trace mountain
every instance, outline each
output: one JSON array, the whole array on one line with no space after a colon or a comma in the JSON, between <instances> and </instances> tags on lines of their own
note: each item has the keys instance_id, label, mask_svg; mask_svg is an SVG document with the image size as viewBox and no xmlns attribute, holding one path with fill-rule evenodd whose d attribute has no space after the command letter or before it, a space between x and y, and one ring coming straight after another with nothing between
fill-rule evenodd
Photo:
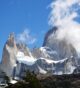
<instances>
[{"instance_id":1,"label":"mountain","mask_svg":"<svg viewBox=\"0 0 80 88\"><path fill-rule=\"evenodd\" d=\"M45 36L44 43L43 44L45 48L45 46L50 48L51 49L55 52L56 52L56 53L58 57L55 59L62 59L66 57L70 58L71 56L75 56L76 58L77 54L77 53L74 47L70 44L68 44L68 43L65 39L59 40L57 37L57 33L58 35L57 30L58 30L55 26L53 29L49 30Z\"/></svg>"},{"instance_id":2,"label":"mountain","mask_svg":"<svg viewBox=\"0 0 80 88\"><path fill-rule=\"evenodd\" d=\"M75 72L73 71L77 68L79 68L80 62L79 64L80 60L76 51L74 47L70 44L69 45L65 39L61 40L57 39L57 32L58 28L56 27L54 27L54 28L50 30L46 33L45 38L43 43L43 47L37 48L39 49L34 49L32 53L33 53L33 57L34 56L37 58L45 58L41 60L44 60L45 65L44 67L43 65L42 68L43 68L46 66L46 68L45 68L47 71L47 68L49 72L52 72L52 74L71 74ZM46 59L47 61L47 63L45 63ZM47 65L50 64L50 66ZM77 72L79 72L78 70Z\"/></svg>"},{"instance_id":3,"label":"mountain","mask_svg":"<svg viewBox=\"0 0 80 88\"><path fill-rule=\"evenodd\" d=\"M16 60L16 56L17 50L16 43L14 38L14 34L12 32L9 36L7 41L4 46L3 51L2 58L1 67L4 72L6 72L7 75L11 77L13 72L13 67L15 66Z\"/></svg>"},{"instance_id":4,"label":"mountain","mask_svg":"<svg viewBox=\"0 0 80 88\"><path fill-rule=\"evenodd\" d=\"M35 48L31 50L28 47L28 46L20 42L17 43L15 37L13 33L9 35L9 37L7 41L4 46L3 51L1 66L2 70L10 77L20 78L24 76L27 69L28 70L33 71L37 74L48 74L53 75L53 74L57 75L68 74L79 73L80 71L79 66L80 68L80 58L74 47L70 44L64 39L60 40L57 37L57 32L58 28L56 27L53 28L46 33L45 38L43 44L43 46L38 48Z\"/></svg>"},{"instance_id":5,"label":"mountain","mask_svg":"<svg viewBox=\"0 0 80 88\"><path fill-rule=\"evenodd\" d=\"M54 27L46 33L43 44L43 46L46 46L49 40L48 40L50 35L52 34L56 34L55 33L58 29L56 26Z\"/></svg>"},{"instance_id":6,"label":"mountain","mask_svg":"<svg viewBox=\"0 0 80 88\"><path fill-rule=\"evenodd\" d=\"M56 74L54 75L69 74L76 73L80 72L78 69L79 68L80 60L76 51L74 47L70 44L68 44L66 40L58 40L56 37L56 33L58 29L59 28L55 27L54 28L48 31L45 36L44 42L42 47L38 48L34 48L31 52L31 56L28 57L24 55L25 54L22 52L19 53L23 53L24 54L18 57L17 56L18 60L18 65L22 64L23 63L22 68L24 64L24 68L20 71L21 73L23 69L25 72L25 68L26 70L30 69L31 71L35 71L38 75L38 73L43 74ZM25 58L23 62L23 60L21 61L20 57L21 58Z\"/></svg>"},{"instance_id":7,"label":"mountain","mask_svg":"<svg viewBox=\"0 0 80 88\"><path fill-rule=\"evenodd\" d=\"M3 71L7 73L6 74L10 77L14 76L13 75L14 69L15 66L16 68L16 64L17 58L16 58L18 51L22 51L25 55L29 56L30 54L28 48L27 49L26 45L19 43L20 44L16 43L14 33L11 33L9 36L7 41L4 46L3 51L2 57L1 66L0 66Z\"/></svg>"}]
</instances>

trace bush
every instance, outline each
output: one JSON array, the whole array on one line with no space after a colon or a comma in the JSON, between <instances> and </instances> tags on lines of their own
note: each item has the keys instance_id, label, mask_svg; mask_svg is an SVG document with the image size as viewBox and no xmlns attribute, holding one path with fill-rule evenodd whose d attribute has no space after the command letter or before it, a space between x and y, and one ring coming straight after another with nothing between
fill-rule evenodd
<instances>
[{"instance_id":1,"label":"bush","mask_svg":"<svg viewBox=\"0 0 80 88\"><path fill-rule=\"evenodd\" d=\"M39 80L37 78L34 72L30 72L29 69L26 73L26 77L25 75L24 80L27 82L29 82L30 88L42 88L42 87Z\"/></svg>"}]
</instances>

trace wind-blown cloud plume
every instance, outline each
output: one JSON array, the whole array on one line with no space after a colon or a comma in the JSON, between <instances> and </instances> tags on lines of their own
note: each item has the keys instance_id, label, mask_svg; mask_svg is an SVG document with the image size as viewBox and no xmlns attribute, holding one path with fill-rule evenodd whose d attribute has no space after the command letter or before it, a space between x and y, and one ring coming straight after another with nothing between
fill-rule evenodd
<instances>
[{"instance_id":1,"label":"wind-blown cloud plume","mask_svg":"<svg viewBox=\"0 0 80 88\"><path fill-rule=\"evenodd\" d=\"M58 27L58 29L56 33L56 38L60 40L64 40L65 39L67 43L72 44L72 45L76 50L76 51L80 53L80 22L79 24L78 20L73 20L80 16L78 13L79 10L80 12L80 0L54 0L51 4L50 6L52 10L51 11L50 15L49 24L50 25L53 27L56 26Z\"/></svg>"},{"instance_id":2,"label":"wind-blown cloud plume","mask_svg":"<svg viewBox=\"0 0 80 88\"><path fill-rule=\"evenodd\" d=\"M27 29L25 30L21 33L17 35L16 40L18 42L20 42L26 44L34 44L36 42L36 38L30 35L30 31Z\"/></svg>"},{"instance_id":3,"label":"wind-blown cloud plume","mask_svg":"<svg viewBox=\"0 0 80 88\"><path fill-rule=\"evenodd\" d=\"M50 16L49 24L51 25L55 25L58 26L62 25L63 22L64 24L70 22L70 23L75 22L72 20L78 16L77 12L79 8L80 10L80 0L54 0L51 4L50 6L52 9ZM78 7L75 7L76 6Z\"/></svg>"}]
</instances>

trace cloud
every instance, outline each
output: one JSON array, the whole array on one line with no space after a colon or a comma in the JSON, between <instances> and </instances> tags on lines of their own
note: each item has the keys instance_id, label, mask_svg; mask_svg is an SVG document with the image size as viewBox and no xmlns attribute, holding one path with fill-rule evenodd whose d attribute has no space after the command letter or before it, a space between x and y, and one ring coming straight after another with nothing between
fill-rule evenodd
<instances>
[{"instance_id":1,"label":"cloud","mask_svg":"<svg viewBox=\"0 0 80 88\"><path fill-rule=\"evenodd\" d=\"M31 36L30 31L27 29L25 30L21 33L16 36L16 41L19 42L26 44L34 44L35 43L37 39L35 37Z\"/></svg>"},{"instance_id":2,"label":"cloud","mask_svg":"<svg viewBox=\"0 0 80 88\"><path fill-rule=\"evenodd\" d=\"M80 10L80 0L56 0L52 2L50 6L51 7L51 11L49 19L49 25L53 26L51 27L57 26L58 27L58 31L57 29L55 36L56 34L56 39L61 40L66 40L66 42L72 45L76 50L76 51L80 53L80 23L79 22L74 20L75 19L78 17L80 17L79 13L78 15L78 10ZM51 37L51 41L52 40L54 36L53 37L54 34L49 37Z\"/></svg>"},{"instance_id":3,"label":"cloud","mask_svg":"<svg viewBox=\"0 0 80 88\"><path fill-rule=\"evenodd\" d=\"M74 18L76 18L78 15L76 11L74 11L80 9L80 0L56 0L52 2L50 6L52 10L50 14L50 16L49 25L53 25L51 26L55 25L59 26L63 23L72 22ZM72 7L75 5L78 5L78 8L77 9Z\"/></svg>"}]
</instances>

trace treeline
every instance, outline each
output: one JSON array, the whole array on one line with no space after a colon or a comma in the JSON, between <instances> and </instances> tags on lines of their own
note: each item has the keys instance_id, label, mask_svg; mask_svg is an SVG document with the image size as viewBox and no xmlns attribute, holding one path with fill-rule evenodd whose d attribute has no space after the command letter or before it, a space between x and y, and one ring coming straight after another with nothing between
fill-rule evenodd
<instances>
[{"instance_id":1,"label":"treeline","mask_svg":"<svg viewBox=\"0 0 80 88\"><path fill-rule=\"evenodd\" d=\"M26 73L26 74L22 79L22 81L19 81L15 84L11 84L5 88L43 88L35 73L34 72L30 72L29 69Z\"/></svg>"},{"instance_id":2,"label":"treeline","mask_svg":"<svg viewBox=\"0 0 80 88\"><path fill-rule=\"evenodd\" d=\"M13 85L11 84L7 87L5 88L80 88L80 74L65 75L53 76L51 76L44 78L41 79L40 77L40 80L38 79L36 74L33 72L28 71L27 70L26 75L27 76L23 77L23 81L20 81Z\"/></svg>"}]
</instances>

